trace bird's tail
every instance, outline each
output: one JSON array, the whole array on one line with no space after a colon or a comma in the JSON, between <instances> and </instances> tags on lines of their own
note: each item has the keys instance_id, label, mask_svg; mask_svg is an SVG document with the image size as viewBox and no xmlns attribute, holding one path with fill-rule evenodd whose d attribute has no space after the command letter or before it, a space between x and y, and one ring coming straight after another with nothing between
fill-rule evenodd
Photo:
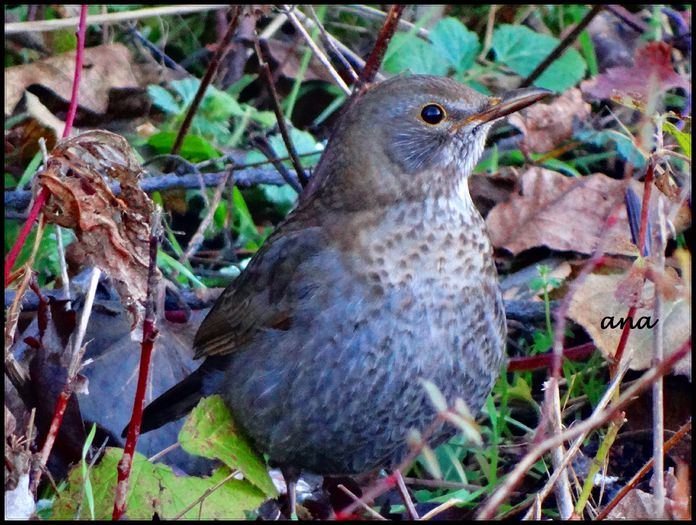
<instances>
[{"instance_id":1,"label":"bird's tail","mask_svg":"<svg viewBox=\"0 0 696 525\"><path fill-rule=\"evenodd\" d=\"M140 434L154 430L172 421L178 420L190 412L204 395L203 382L205 367L200 368L161 395L146 407L143 412ZM127 424L122 433L122 437L126 437L129 428Z\"/></svg>"}]
</instances>

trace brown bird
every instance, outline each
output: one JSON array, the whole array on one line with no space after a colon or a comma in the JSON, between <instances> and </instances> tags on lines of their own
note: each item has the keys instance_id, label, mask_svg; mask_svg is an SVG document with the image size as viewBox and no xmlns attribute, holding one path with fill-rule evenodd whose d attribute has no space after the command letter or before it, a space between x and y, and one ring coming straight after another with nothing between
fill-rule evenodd
<instances>
[{"instance_id":1,"label":"brown bird","mask_svg":"<svg viewBox=\"0 0 696 525\"><path fill-rule=\"evenodd\" d=\"M235 419L257 448L283 469L294 510L294 482L301 468L320 474L354 474L395 466L407 453L406 435L411 428L423 430L437 417L420 380L434 382L450 404L460 397L476 415L497 378L503 361L506 335L505 315L485 223L473 204L466 183L484 148L487 133L493 121L529 105L549 93L539 89L520 90L498 98L484 96L451 79L429 76L396 77L372 87L342 115L311 181L294 210L276 229L239 277L225 290L200 326L194 341L195 358L206 357L201 367L150 404L143 413L143 433L187 414L203 396L221 394ZM453 436L456 429L443 427L429 441L434 446Z\"/></svg>"}]
</instances>

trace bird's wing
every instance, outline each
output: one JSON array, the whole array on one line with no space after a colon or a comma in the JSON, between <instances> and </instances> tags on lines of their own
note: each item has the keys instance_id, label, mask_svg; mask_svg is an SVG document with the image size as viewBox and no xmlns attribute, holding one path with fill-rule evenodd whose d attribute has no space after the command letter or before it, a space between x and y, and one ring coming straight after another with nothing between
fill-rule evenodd
<instances>
[{"instance_id":1,"label":"bird's wing","mask_svg":"<svg viewBox=\"0 0 696 525\"><path fill-rule=\"evenodd\" d=\"M297 276L299 266L322 249L321 229L316 226L293 231L276 231L256 254L242 273L222 294L200 326L194 340L195 358L229 354L250 340L260 329L286 329L291 322L296 301L288 295L289 286Z\"/></svg>"}]
</instances>

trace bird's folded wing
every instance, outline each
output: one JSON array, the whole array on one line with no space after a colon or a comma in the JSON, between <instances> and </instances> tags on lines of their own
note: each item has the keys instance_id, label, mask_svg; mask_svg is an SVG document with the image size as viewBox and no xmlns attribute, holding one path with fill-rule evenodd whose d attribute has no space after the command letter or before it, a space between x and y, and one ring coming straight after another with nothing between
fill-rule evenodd
<instances>
[{"instance_id":1,"label":"bird's folded wing","mask_svg":"<svg viewBox=\"0 0 696 525\"><path fill-rule=\"evenodd\" d=\"M233 352L241 346L250 341L259 330L270 329L283 329L291 323L296 298L288 296L289 285L298 278L297 274L299 266L322 249L321 229L317 226L289 232L280 230L270 237L233 284L225 290L200 326L194 340L195 358L206 356L223 355Z\"/></svg>"}]
</instances>

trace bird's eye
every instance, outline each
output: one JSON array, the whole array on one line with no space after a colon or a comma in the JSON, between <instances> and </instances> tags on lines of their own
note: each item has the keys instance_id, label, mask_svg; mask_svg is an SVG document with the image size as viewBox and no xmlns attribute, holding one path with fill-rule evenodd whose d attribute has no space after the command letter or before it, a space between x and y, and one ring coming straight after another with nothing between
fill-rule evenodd
<instances>
[{"instance_id":1,"label":"bird's eye","mask_svg":"<svg viewBox=\"0 0 696 525\"><path fill-rule=\"evenodd\" d=\"M438 104L432 103L423 107L421 111L421 115L422 120L428 124L432 125L436 125L443 121L446 115L444 108Z\"/></svg>"}]
</instances>

